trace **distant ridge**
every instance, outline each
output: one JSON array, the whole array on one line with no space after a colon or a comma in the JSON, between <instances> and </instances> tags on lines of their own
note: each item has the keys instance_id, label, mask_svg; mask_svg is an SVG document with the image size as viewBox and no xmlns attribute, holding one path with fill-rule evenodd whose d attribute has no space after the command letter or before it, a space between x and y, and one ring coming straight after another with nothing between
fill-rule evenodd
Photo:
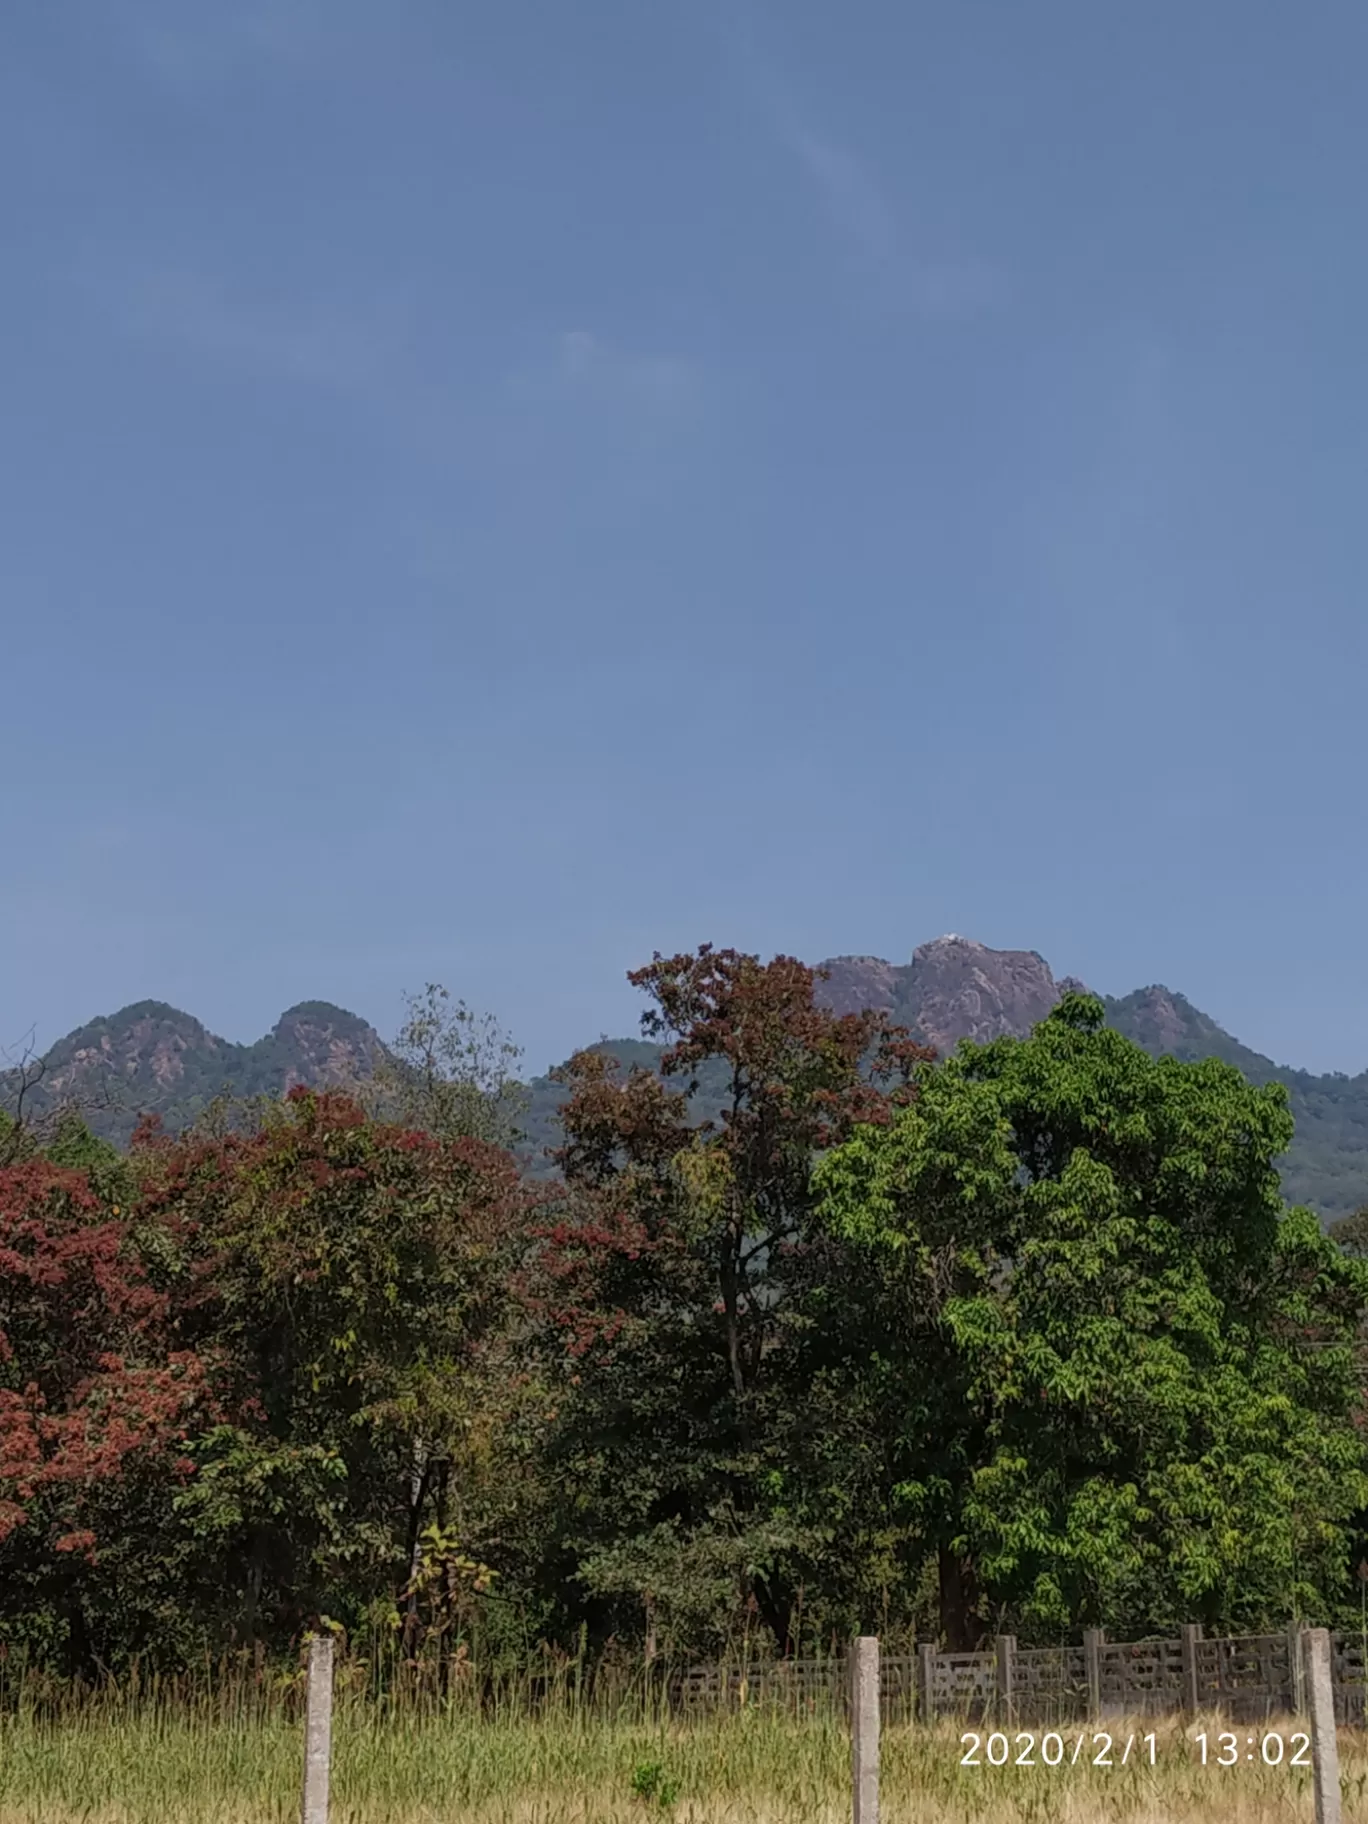
<instances>
[{"instance_id":1,"label":"distant ridge","mask_svg":"<svg viewBox=\"0 0 1368 1824\"><path fill-rule=\"evenodd\" d=\"M41 1099L49 1103L70 1099L89 1109L88 1124L104 1137L124 1146L141 1114L156 1113L170 1130L187 1126L215 1097L226 1092L236 1097L283 1096L296 1082L315 1087L369 1074L383 1045L377 1032L359 1017L326 1001L305 1001L285 1011L268 1034L253 1044L236 1044L211 1033L194 1017L161 1001L146 1000L92 1021L64 1037L46 1055Z\"/></svg>"},{"instance_id":2,"label":"distant ridge","mask_svg":"<svg viewBox=\"0 0 1368 1824\"><path fill-rule=\"evenodd\" d=\"M91 1022L57 1042L46 1055L45 1095L74 1097L89 1107L92 1129L124 1145L140 1113L155 1112L172 1131L189 1123L217 1094L282 1096L296 1082L316 1087L366 1076L385 1047L375 1029L356 1015L327 1001L303 1001L282 1014L270 1033L249 1046L225 1041L183 1011L150 999ZM1103 997L1108 1023L1154 1055L1224 1059L1257 1083L1281 1081L1288 1089L1298 1132L1282 1169L1289 1199L1310 1205L1327 1223L1368 1203L1368 1075L1320 1074L1284 1068L1237 1040L1181 994L1153 984L1119 998ZM835 1011L883 1010L943 1055L965 1038L983 1041L1002 1035L1025 1036L1070 989L1084 986L1074 977L1055 978L1047 961L1035 951L994 949L950 932L916 948L905 965L866 955L843 955L826 960L818 997ZM535 1169L546 1169L546 1150L557 1143L561 1088L546 1075L530 1082L524 1160ZM638 1038L599 1041L627 1064L655 1065L661 1049ZM709 1106L705 1083L700 1111Z\"/></svg>"}]
</instances>

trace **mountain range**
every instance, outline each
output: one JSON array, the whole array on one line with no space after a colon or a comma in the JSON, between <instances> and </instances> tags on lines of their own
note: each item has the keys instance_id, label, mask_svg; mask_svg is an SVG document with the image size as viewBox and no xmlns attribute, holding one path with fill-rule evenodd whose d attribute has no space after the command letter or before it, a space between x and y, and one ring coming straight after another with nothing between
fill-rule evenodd
<instances>
[{"instance_id":1,"label":"mountain range","mask_svg":"<svg viewBox=\"0 0 1368 1824\"><path fill-rule=\"evenodd\" d=\"M252 1044L235 1044L210 1033L198 1020L164 1003L145 1001L89 1023L56 1043L46 1055L40 1100L79 1102L93 1130L123 1145L141 1113L158 1113L169 1130L187 1125L217 1094L279 1096L296 1082L319 1087L367 1074L384 1048L380 1036L368 1022L330 1003L309 1000L289 1009L266 1036ZM1108 1023L1156 1055L1223 1058L1257 1084L1278 1080L1288 1086L1297 1135L1281 1167L1288 1199L1310 1205L1328 1223L1368 1203L1368 1070L1353 1077L1286 1069L1240 1042L1180 994L1156 984L1104 1002ZM966 1037L981 1041L1005 1034L1024 1036L1078 980L1054 976L1046 960L1033 951L996 950L951 933L917 948L906 965L870 956L842 956L826 960L819 997L837 1012L880 1008L942 1054ZM529 1082L524 1154L535 1170L556 1140L560 1087L546 1075ZM655 1064L661 1049L636 1038L597 1042L627 1063ZM705 1083L699 1112L708 1112Z\"/></svg>"}]
</instances>

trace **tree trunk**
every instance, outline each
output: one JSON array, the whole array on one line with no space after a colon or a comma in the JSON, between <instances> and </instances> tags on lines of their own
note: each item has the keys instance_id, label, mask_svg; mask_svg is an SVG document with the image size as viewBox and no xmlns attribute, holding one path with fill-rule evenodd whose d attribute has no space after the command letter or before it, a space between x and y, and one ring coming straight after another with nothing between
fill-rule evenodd
<instances>
[{"instance_id":1,"label":"tree trunk","mask_svg":"<svg viewBox=\"0 0 1368 1824\"><path fill-rule=\"evenodd\" d=\"M792 1621L792 1602L787 1593L776 1590L766 1578L757 1576L752 1581L752 1589L760 1615L773 1637L777 1650L781 1656L786 1656L791 1649Z\"/></svg>"},{"instance_id":2,"label":"tree trunk","mask_svg":"<svg viewBox=\"0 0 1368 1824\"><path fill-rule=\"evenodd\" d=\"M941 1628L947 1652L972 1652L979 1643L981 1624L976 1613L978 1592L972 1560L960 1556L945 1545L939 1549L939 1583Z\"/></svg>"},{"instance_id":3,"label":"tree trunk","mask_svg":"<svg viewBox=\"0 0 1368 1824\"><path fill-rule=\"evenodd\" d=\"M260 1529L254 1528L252 1532L247 1583L247 1602L245 1618L245 1640L249 1645L257 1642L261 1595L264 1579L266 1542Z\"/></svg>"},{"instance_id":4,"label":"tree trunk","mask_svg":"<svg viewBox=\"0 0 1368 1824\"><path fill-rule=\"evenodd\" d=\"M431 1468L431 1457L420 1439L414 1439L409 1473L409 1507L406 1546L406 1573L407 1598L403 1637L405 1651L410 1655L415 1651L418 1626L418 1599L416 1580L421 1560L420 1543L421 1517L428 1490Z\"/></svg>"},{"instance_id":5,"label":"tree trunk","mask_svg":"<svg viewBox=\"0 0 1368 1824\"><path fill-rule=\"evenodd\" d=\"M66 1604L68 1676L83 1683L94 1684L98 1666L83 1605L78 1595L73 1595Z\"/></svg>"}]
</instances>

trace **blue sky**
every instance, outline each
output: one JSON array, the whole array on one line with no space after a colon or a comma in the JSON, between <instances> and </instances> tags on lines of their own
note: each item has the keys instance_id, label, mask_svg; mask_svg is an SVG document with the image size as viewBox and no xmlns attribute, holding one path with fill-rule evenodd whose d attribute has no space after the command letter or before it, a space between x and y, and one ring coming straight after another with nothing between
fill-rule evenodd
<instances>
[{"instance_id":1,"label":"blue sky","mask_svg":"<svg viewBox=\"0 0 1368 1824\"><path fill-rule=\"evenodd\" d=\"M0 809L0 1037L43 1040L139 997L170 999L232 1039L259 1037L287 1003L326 996L394 1030L403 992L433 978L509 1026L535 1069L636 1016L626 968L704 939L770 952L907 954L948 928L1043 955L1107 992L1164 980L1278 1059L1319 1069L1368 1066L1368 850L1363 843L1368 269L1368 11L1356 0L1159 0L738 5L546 0L10 0L0 24L0 329L7 355L0 426L0 663L10 766Z\"/></svg>"}]
</instances>

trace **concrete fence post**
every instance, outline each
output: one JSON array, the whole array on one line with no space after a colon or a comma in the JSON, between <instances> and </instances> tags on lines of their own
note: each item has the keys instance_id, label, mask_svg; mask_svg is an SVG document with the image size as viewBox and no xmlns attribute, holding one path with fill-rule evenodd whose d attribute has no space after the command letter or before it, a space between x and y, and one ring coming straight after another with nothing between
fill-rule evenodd
<instances>
[{"instance_id":1,"label":"concrete fence post","mask_svg":"<svg viewBox=\"0 0 1368 1824\"><path fill-rule=\"evenodd\" d=\"M852 1655L851 1725L852 1733L853 1824L879 1824L880 1679L879 1642L876 1636L856 1639Z\"/></svg>"},{"instance_id":2,"label":"concrete fence post","mask_svg":"<svg viewBox=\"0 0 1368 1824\"><path fill-rule=\"evenodd\" d=\"M996 1636L996 1695L998 1711L1002 1720L1010 1727L1016 1721L1015 1679L1016 1637L1011 1635Z\"/></svg>"},{"instance_id":3,"label":"concrete fence post","mask_svg":"<svg viewBox=\"0 0 1368 1824\"><path fill-rule=\"evenodd\" d=\"M1341 1795L1333 1684L1333 1667L1331 1637L1327 1628L1311 1628L1304 1632L1305 1680L1310 1716L1316 1824L1342 1824Z\"/></svg>"},{"instance_id":4,"label":"concrete fence post","mask_svg":"<svg viewBox=\"0 0 1368 1824\"><path fill-rule=\"evenodd\" d=\"M333 1637L329 1634L310 1637L307 1676L305 1752L301 1814L301 1824L328 1824L334 1643Z\"/></svg>"},{"instance_id":5,"label":"concrete fence post","mask_svg":"<svg viewBox=\"0 0 1368 1824\"><path fill-rule=\"evenodd\" d=\"M1195 1714L1200 1706L1199 1670L1197 1644L1203 1636L1200 1624L1184 1624L1181 1629L1181 1648L1183 1707L1189 1714Z\"/></svg>"},{"instance_id":6,"label":"concrete fence post","mask_svg":"<svg viewBox=\"0 0 1368 1824\"><path fill-rule=\"evenodd\" d=\"M934 1644L922 1643L918 1650L920 1717L923 1723L929 1725L936 1721L935 1664L937 1650Z\"/></svg>"},{"instance_id":7,"label":"concrete fence post","mask_svg":"<svg viewBox=\"0 0 1368 1824\"><path fill-rule=\"evenodd\" d=\"M1089 1717L1094 1720L1100 1717L1102 1708L1101 1650L1105 1635L1102 1629L1089 1629L1084 1631L1084 1648L1087 1684Z\"/></svg>"},{"instance_id":8,"label":"concrete fence post","mask_svg":"<svg viewBox=\"0 0 1368 1824\"><path fill-rule=\"evenodd\" d=\"M1304 1650L1303 1643L1304 1624L1299 1622L1291 1625L1288 1630L1288 1653L1290 1672L1290 1687L1289 1696L1291 1710L1294 1716L1304 1716L1306 1703Z\"/></svg>"}]
</instances>

